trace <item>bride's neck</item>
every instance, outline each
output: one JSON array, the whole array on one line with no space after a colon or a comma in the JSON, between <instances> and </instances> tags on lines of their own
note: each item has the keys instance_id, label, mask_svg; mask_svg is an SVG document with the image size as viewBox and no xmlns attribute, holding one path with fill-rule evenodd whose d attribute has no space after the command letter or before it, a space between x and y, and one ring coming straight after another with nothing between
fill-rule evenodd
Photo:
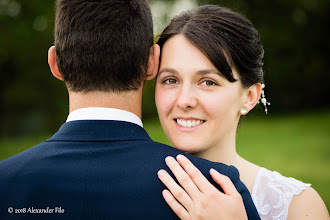
<instances>
[{"instance_id":1,"label":"bride's neck","mask_svg":"<svg viewBox=\"0 0 330 220\"><path fill-rule=\"evenodd\" d=\"M194 153L192 155L209 160L214 162L218 162L223 163L229 165L235 165L240 158L235 149L235 147L232 148L234 149L228 148L212 149L205 151Z\"/></svg>"},{"instance_id":2,"label":"bride's neck","mask_svg":"<svg viewBox=\"0 0 330 220\"><path fill-rule=\"evenodd\" d=\"M232 142L228 141L225 143L216 147L208 149L207 151L198 152L193 154L195 156L203 158L214 162L218 162L226 164L235 166L239 171L240 173L240 178L245 185L246 185L250 192L252 192L253 187L255 178L258 171L260 167L246 160L239 155L236 151L236 146L235 139L230 139L235 141Z\"/></svg>"},{"instance_id":3,"label":"bride's neck","mask_svg":"<svg viewBox=\"0 0 330 220\"><path fill-rule=\"evenodd\" d=\"M229 165L235 165L237 161L240 158L236 151L236 134L237 133L233 132L232 133L227 135L216 145L209 147L202 151L194 153L192 153L192 155L209 160L214 162L218 162L223 163Z\"/></svg>"}]
</instances>

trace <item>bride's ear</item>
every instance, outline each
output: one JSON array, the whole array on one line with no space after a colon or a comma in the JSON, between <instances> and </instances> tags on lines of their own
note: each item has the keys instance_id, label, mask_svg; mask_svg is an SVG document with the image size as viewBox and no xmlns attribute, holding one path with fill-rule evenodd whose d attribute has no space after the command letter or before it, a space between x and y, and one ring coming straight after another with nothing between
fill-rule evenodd
<instances>
[{"instance_id":1,"label":"bride's ear","mask_svg":"<svg viewBox=\"0 0 330 220\"><path fill-rule=\"evenodd\" d=\"M48 63L51 71L53 75L53 76L62 81L64 81L64 79L62 75L59 71L56 61L56 53L55 46L51 46L49 50L48 51Z\"/></svg>"},{"instance_id":2,"label":"bride's ear","mask_svg":"<svg viewBox=\"0 0 330 220\"><path fill-rule=\"evenodd\" d=\"M159 67L160 48L158 44L156 44L150 48L150 52L148 64L148 68L147 70L145 79L147 80L151 80L157 75Z\"/></svg>"},{"instance_id":3,"label":"bride's ear","mask_svg":"<svg viewBox=\"0 0 330 220\"><path fill-rule=\"evenodd\" d=\"M262 88L262 87L261 83L257 83L253 85L246 90L246 94L244 102L242 108L245 108L246 111L241 112L242 115L244 115L246 114L254 108L258 102L261 94Z\"/></svg>"}]
</instances>

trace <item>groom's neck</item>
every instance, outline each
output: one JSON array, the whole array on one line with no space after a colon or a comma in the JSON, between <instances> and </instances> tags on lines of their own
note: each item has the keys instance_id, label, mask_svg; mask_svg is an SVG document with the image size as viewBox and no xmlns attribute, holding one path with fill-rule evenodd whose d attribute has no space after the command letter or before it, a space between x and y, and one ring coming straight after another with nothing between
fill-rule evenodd
<instances>
[{"instance_id":1,"label":"groom's neck","mask_svg":"<svg viewBox=\"0 0 330 220\"><path fill-rule=\"evenodd\" d=\"M142 87L139 91L120 92L116 93L110 92L75 92L69 91L69 99L70 113L75 110L83 108L92 107L99 107L114 108L124 110L131 112L135 114L141 118L142 93Z\"/></svg>"}]
</instances>

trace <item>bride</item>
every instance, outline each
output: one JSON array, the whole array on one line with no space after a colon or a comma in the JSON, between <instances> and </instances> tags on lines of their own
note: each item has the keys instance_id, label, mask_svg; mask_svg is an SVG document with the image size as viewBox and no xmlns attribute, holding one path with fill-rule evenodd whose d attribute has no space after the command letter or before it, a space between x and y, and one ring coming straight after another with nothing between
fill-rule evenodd
<instances>
[{"instance_id":1,"label":"bride","mask_svg":"<svg viewBox=\"0 0 330 220\"><path fill-rule=\"evenodd\" d=\"M251 194L261 219L328 219L329 215L326 206L316 191L307 184L292 178L285 177L274 171L268 170L252 163L239 156L236 151L236 137L237 127L241 116L245 115L255 107L259 100L264 104L267 111L267 101L264 96L262 61L264 52L257 31L251 22L243 16L228 9L217 6L206 5L181 14L173 19L160 36L158 43L161 48L161 62L159 71L156 81L156 104L162 128L174 147L193 155L213 161L233 165L239 170L242 180L249 190ZM223 193L219 191L215 192L211 185L184 156L180 155L175 159L170 157L166 158L166 162L180 183L179 185L163 170L158 172L160 180L167 186L168 190L163 190L163 197L176 214L182 219L204 219L217 219L217 204L220 204ZM212 169L210 173L216 182L220 184L227 196L237 195L227 179Z\"/></svg>"}]
</instances>

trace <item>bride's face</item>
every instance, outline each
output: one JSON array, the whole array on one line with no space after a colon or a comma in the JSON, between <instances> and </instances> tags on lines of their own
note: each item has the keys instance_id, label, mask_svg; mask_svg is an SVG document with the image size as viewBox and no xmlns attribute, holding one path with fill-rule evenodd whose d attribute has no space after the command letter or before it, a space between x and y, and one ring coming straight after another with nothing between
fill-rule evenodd
<instances>
[{"instance_id":1,"label":"bride's face","mask_svg":"<svg viewBox=\"0 0 330 220\"><path fill-rule=\"evenodd\" d=\"M235 136L240 114L239 111L243 106L244 95L245 93L240 81L234 82L230 82L223 76L219 72L206 56L188 41L179 34L167 40L163 47L162 52L160 68L156 83L156 104L161 124L166 135L172 144L177 148L188 153L215 152L210 149L216 148L224 144L231 144L235 142ZM239 78L237 74L233 70L235 79Z\"/></svg>"}]
</instances>

